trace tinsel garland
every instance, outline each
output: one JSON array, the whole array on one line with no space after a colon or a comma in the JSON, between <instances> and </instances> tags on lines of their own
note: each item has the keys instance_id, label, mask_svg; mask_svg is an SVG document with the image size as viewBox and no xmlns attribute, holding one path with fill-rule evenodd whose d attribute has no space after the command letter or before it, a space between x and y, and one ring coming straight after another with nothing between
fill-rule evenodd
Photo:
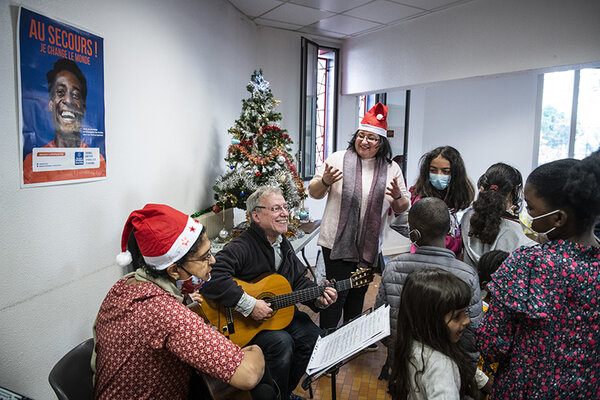
<instances>
[{"instance_id":1,"label":"tinsel garland","mask_svg":"<svg viewBox=\"0 0 600 400\"><path fill-rule=\"evenodd\" d=\"M280 102L273 98L269 84L262 76L262 71L255 71L246 89L251 93L251 98L242 100L242 109L240 117L228 131L232 138L227 154L228 171L216 179L213 188L215 192L216 207L237 207L244 208L247 197L263 184L280 187L288 203L294 207L298 206L306 196L303 182L298 176L296 167L292 161L291 146L292 140L285 130L278 126L282 114L273 111Z\"/></svg>"}]
</instances>

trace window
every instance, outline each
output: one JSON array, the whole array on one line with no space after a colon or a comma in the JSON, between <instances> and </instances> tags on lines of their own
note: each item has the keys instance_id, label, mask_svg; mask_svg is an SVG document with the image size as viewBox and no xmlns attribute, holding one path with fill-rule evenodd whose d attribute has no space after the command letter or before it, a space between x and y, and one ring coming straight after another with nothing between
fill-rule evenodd
<instances>
[{"instance_id":1,"label":"window","mask_svg":"<svg viewBox=\"0 0 600 400\"><path fill-rule=\"evenodd\" d=\"M334 151L337 133L337 113L338 49L321 46L305 38L302 38L302 55L300 117L300 160L299 172L302 179L311 179L317 169L322 165L327 157Z\"/></svg>"},{"instance_id":2,"label":"window","mask_svg":"<svg viewBox=\"0 0 600 400\"><path fill-rule=\"evenodd\" d=\"M543 91L540 124L539 146L537 158L537 165L564 158L584 158L600 147L600 92L600 68L586 68L581 69L549 73L543 74Z\"/></svg>"}]
</instances>

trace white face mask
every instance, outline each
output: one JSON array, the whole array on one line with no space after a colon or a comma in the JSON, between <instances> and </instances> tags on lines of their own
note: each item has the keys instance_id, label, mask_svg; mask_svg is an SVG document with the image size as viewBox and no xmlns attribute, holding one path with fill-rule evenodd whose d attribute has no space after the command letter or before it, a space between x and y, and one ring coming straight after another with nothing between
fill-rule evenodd
<instances>
[{"instance_id":1,"label":"white face mask","mask_svg":"<svg viewBox=\"0 0 600 400\"><path fill-rule=\"evenodd\" d=\"M519 219L524 228L523 229L526 234L533 237L533 239L539 243L545 243L549 241L548 234L557 228L555 226L549 230L545 232L539 232L535 231L532 227L533 221L540 219L553 214L559 211L559 209L553 211L536 217L532 217L528 212L526 208L524 208L521 213Z\"/></svg>"}]
</instances>

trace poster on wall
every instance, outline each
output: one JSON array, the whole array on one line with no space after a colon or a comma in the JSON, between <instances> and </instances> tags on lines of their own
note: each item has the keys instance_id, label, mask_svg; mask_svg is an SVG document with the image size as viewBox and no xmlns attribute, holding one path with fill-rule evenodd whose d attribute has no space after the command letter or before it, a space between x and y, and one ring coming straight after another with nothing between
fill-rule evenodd
<instances>
[{"instance_id":1,"label":"poster on wall","mask_svg":"<svg viewBox=\"0 0 600 400\"><path fill-rule=\"evenodd\" d=\"M18 30L18 47L20 123L20 134L22 170L21 187L64 184L106 179L105 118L104 89L103 38L80 29L21 7L19 11Z\"/></svg>"}]
</instances>

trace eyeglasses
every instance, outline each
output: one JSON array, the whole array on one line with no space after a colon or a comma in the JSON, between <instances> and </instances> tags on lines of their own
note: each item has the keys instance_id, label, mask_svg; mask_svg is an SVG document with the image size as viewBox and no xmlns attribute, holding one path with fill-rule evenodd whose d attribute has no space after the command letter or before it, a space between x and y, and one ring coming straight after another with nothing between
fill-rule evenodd
<instances>
[{"instance_id":1,"label":"eyeglasses","mask_svg":"<svg viewBox=\"0 0 600 400\"><path fill-rule=\"evenodd\" d=\"M379 142L379 138L378 136L366 135L362 133L358 133L357 138L357 139L361 140L365 140L365 139L370 143L377 143Z\"/></svg>"},{"instance_id":2,"label":"eyeglasses","mask_svg":"<svg viewBox=\"0 0 600 400\"><path fill-rule=\"evenodd\" d=\"M187 261L191 262L210 262L210 260L213 255L210 249L209 249L206 255L200 258L196 259L191 259Z\"/></svg>"},{"instance_id":3,"label":"eyeglasses","mask_svg":"<svg viewBox=\"0 0 600 400\"><path fill-rule=\"evenodd\" d=\"M283 205L277 205L270 207L260 206L256 206L255 209L258 208L268 209L273 212L277 213L282 211L283 210L286 212L290 211L289 210L289 205L285 204Z\"/></svg>"}]
</instances>

